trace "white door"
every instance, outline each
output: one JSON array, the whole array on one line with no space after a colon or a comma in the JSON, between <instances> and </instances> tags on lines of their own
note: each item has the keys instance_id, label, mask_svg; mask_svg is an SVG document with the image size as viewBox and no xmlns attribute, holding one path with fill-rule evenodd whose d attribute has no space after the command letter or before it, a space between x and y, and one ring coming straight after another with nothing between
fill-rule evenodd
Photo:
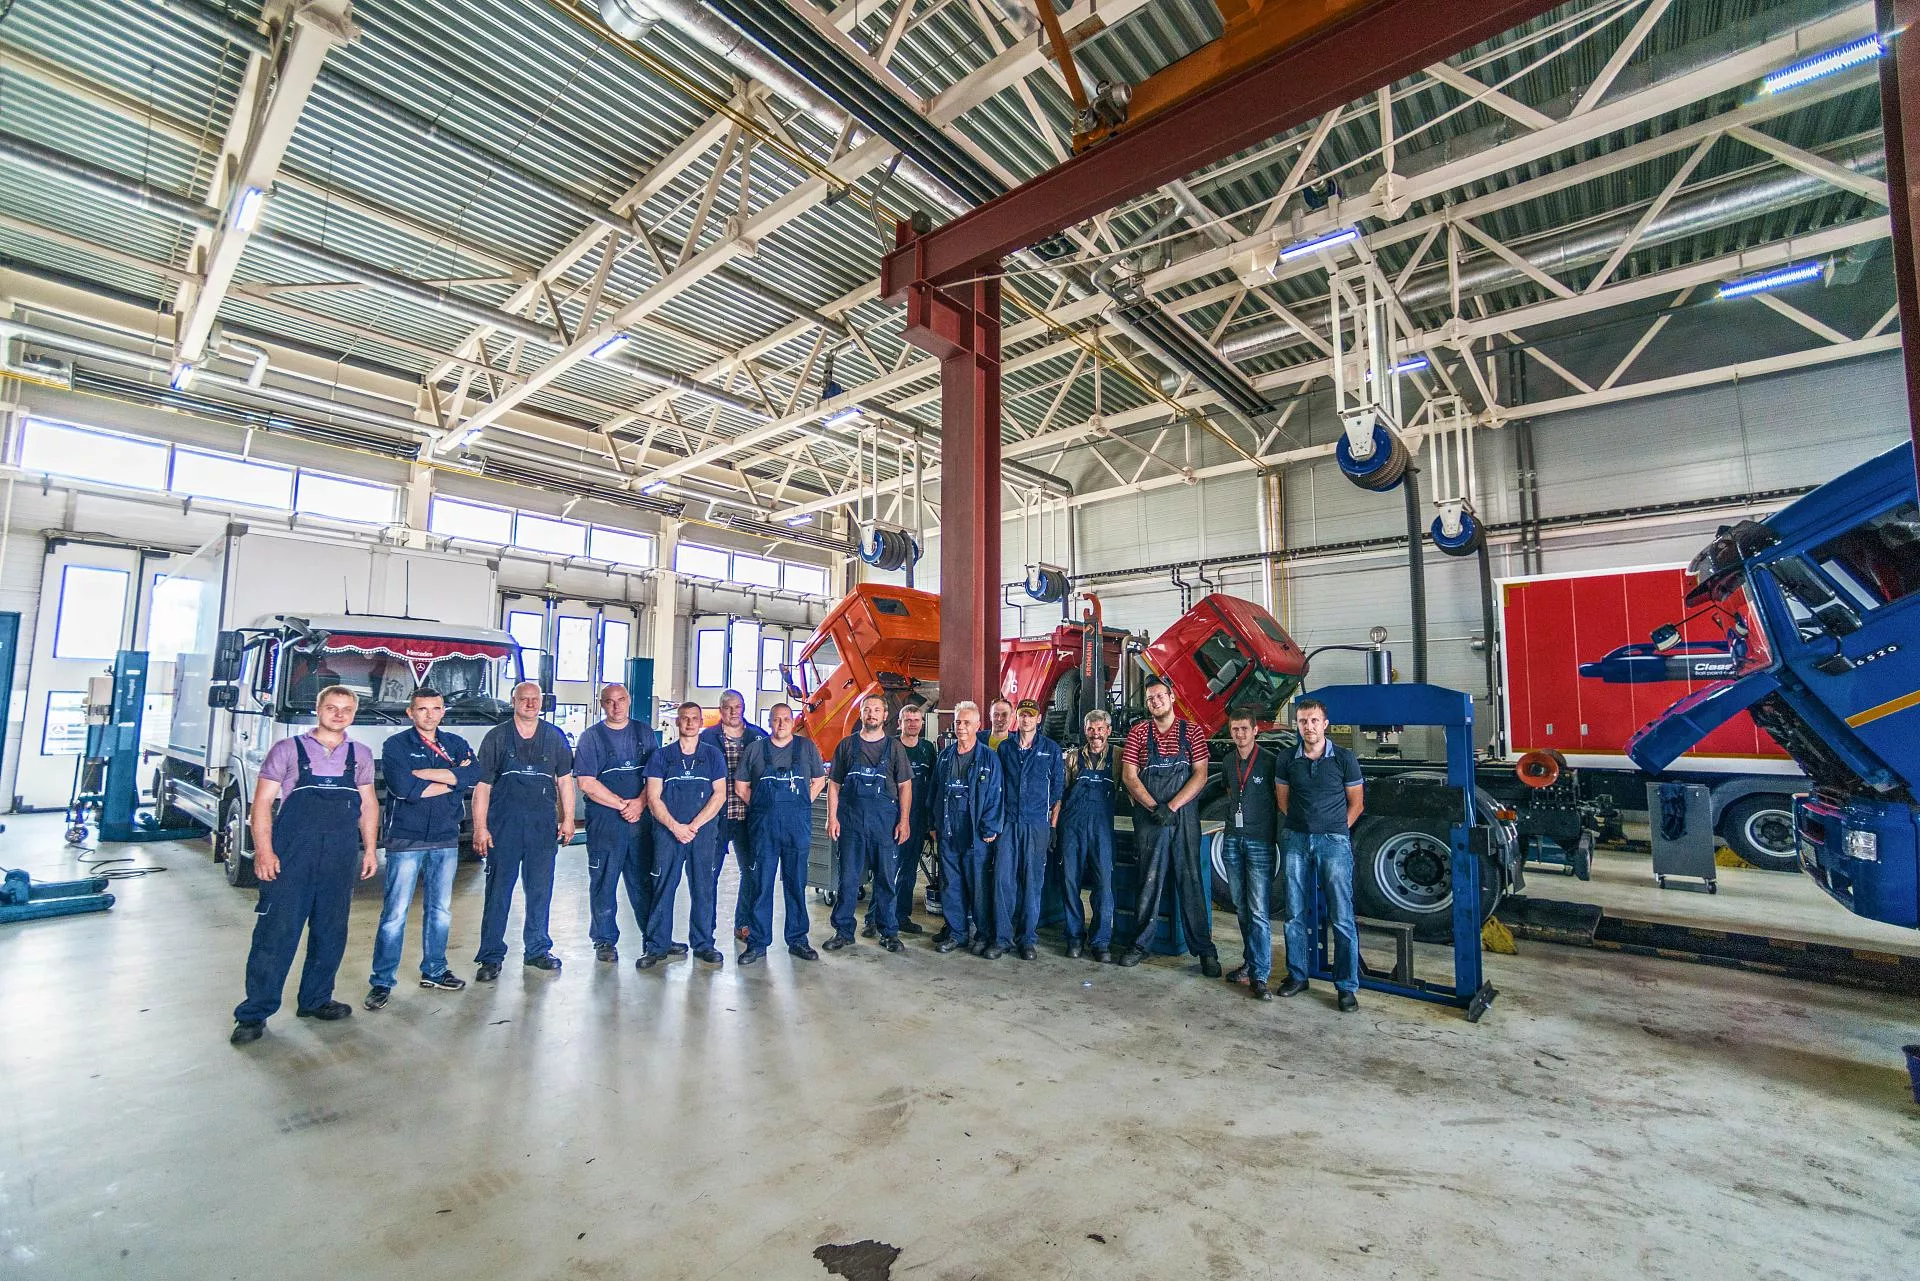
<instances>
[{"instance_id":1,"label":"white door","mask_svg":"<svg viewBox=\"0 0 1920 1281\"><path fill-rule=\"evenodd\" d=\"M73 792L76 766L86 747L86 686L90 677L110 675L117 651L145 643L152 598L152 582L169 558L118 547L66 541L46 554L30 664L20 760L15 785L16 805L23 809L55 809L67 805ZM155 717L154 696L170 688L162 673L150 674L147 717Z\"/></svg>"},{"instance_id":2,"label":"white door","mask_svg":"<svg viewBox=\"0 0 1920 1281\"><path fill-rule=\"evenodd\" d=\"M553 722L575 739L598 717L597 702L603 684L625 680L626 664L639 633L637 611L629 607L561 598L550 599L521 595L503 597L502 627L513 635L526 653L526 669L530 679L539 679L556 700Z\"/></svg>"}]
</instances>

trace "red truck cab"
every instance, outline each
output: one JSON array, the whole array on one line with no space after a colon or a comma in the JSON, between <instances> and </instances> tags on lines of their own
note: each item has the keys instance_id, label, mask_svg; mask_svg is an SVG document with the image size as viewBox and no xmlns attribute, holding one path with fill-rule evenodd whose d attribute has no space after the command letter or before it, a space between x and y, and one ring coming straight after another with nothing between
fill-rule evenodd
<instances>
[{"instance_id":1,"label":"red truck cab","mask_svg":"<svg viewBox=\"0 0 1920 1281\"><path fill-rule=\"evenodd\" d=\"M1250 601L1217 592L1202 598L1144 651L1147 664L1173 687L1177 714L1201 725L1211 737L1225 729L1230 709L1243 706L1255 709L1262 730L1278 725L1286 704L1299 687L1306 668L1305 654L1264 608Z\"/></svg>"}]
</instances>

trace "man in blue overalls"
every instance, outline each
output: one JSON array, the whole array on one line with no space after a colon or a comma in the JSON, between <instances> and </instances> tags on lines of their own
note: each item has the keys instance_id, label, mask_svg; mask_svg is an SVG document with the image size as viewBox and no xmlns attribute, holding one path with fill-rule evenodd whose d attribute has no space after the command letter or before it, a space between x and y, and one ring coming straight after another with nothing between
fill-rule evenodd
<instances>
[{"instance_id":1,"label":"man in blue overalls","mask_svg":"<svg viewBox=\"0 0 1920 1281\"><path fill-rule=\"evenodd\" d=\"M1080 958L1088 941L1087 921L1080 891L1091 883L1093 922L1090 941L1094 960L1108 964L1114 918L1113 875L1114 804L1116 791L1116 764L1110 743L1111 719L1107 712L1098 709L1088 712L1083 723L1085 744L1067 754L1065 791L1060 824L1061 863L1067 945L1066 956Z\"/></svg>"},{"instance_id":2,"label":"man in blue overalls","mask_svg":"<svg viewBox=\"0 0 1920 1281\"><path fill-rule=\"evenodd\" d=\"M1206 783L1209 761L1205 737L1198 727L1176 714L1172 689L1156 676L1146 681L1145 696L1150 718L1131 727L1123 755L1122 782L1135 804L1134 822L1138 883L1134 937L1120 958L1121 966L1137 965L1144 958L1158 928L1158 914L1168 891L1176 895L1187 946L1199 959L1204 977L1219 978L1221 970L1211 928L1211 869L1200 862L1198 798Z\"/></svg>"},{"instance_id":3,"label":"man in blue overalls","mask_svg":"<svg viewBox=\"0 0 1920 1281\"><path fill-rule=\"evenodd\" d=\"M998 755L980 740L981 716L977 703L962 700L954 709L955 740L940 751L935 767L933 785L936 800L935 833L941 868L941 908L946 924L934 939L935 951L945 954L963 946L985 951L991 942L991 891L988 871L990 846L998 838L1004 823L1002 776Z\"/></svg>"},{"instance_id":4,"label":"man in blue overalls","mask_svg":"<svg viewBox=\"0 0 1920 1281\"><path fill-rule=\"evenodd\" d=\"M744 942L750 919L755 878L752 867L753 850L748 839L746 805L736 796L736 785L741 776L739 768L746 747L767 735L763 730L745 719L745 698L739 691L728 689L719 698L719 722L703 730L700 740L720 750L727 767L726 800L715 834L715 867L723 869L729 847L734 852L738 881L734 918L734 936Z\"/></svg>"},{"instance_id":5,"label":"man in blue overalls","mask_svg":"<svg viewBox=\"0 0 1920 1281\"><path fill-rule=\"evenodd\" d=\"M897 849L894 903L899 934L918 935L924 933L924 927L911 919L921 855L931 828L935 794L931 780L938 750L924 735L926 711L916 703L902 707L899 713L899 743L907 753L912 769L913 790L908 839ZM877 895L870 902L862 937L875 937L873 902L877 901Z\"/></svg>"},{"instance_id":6,"label":"man in blue overalls","mask_svg":"<svg viewBox=\"0 0 1920 1281\"><path fill-rule=\"evenodd\" d=\"M747 843L752 849L752 909L746 946L738 959L744 967L762 960L771 940L776 877L785 889L785 936L789 953L805 961L819 958L807 939L810 922L804 896L812 831L812 806L825 786L825 767L813 742L794 736L792 707L784 702L775 704L769 714L772 736L749 744L742 759L734 793L747 804Z\"/></svg>"},{"instance_id":7,"label":"man in blue overalls","mask_svg":"<svg viewBox=\"0 0 1920 1281\"><path fill-rule=\"evenodd\" d=\"M600 699L604 719L583 732L576 748L575 776L586 802L591 941L598 961L612 963L618 960L617 890L624 879L638 930L644 933L649 908L648 869L652 823L646 812L644 765L659 743L657 731L630 718L631 698L624 684L612 683L602 689Z\"/></svg>"},{"instance_id":8,"label":"man in blue overalls","mask_svg":"<svg viewBox=\"0 0 1920 1281\"><path fill-rule=\"evenodd\" d=\"M1021 699L1016 708L1016 732L998 747L1005 783L1008 816L1007 839L998 850L995 871L995 939L989 957L1017 947L1020 958L1031 961L1037 954L1037 929L1054 825L1058 822L1064 784L1064 762L1060 747L1038 729L1042 711L1034 699Z\"/></svg>"},{"instance_id":9,"label":"man in blue overalls","mask_svg":"<svg viewBox=\"0 0 1920 1281\"><path fill-rule=\"evenodd\" d=\"M860 731L843 739L837 747L829 775L827 817L828 837L838 842L839 876L831 919L836 933L824 946L834 952L854 944L855 908L863 879L872 871L876 926L883 948L893 953L905 950L898 938L894 893L898 847L908 839L912 798L912 765L903 747L886 733L887 703L878 693L862 700Z\"/></svg>"},{"instance_id":10,"label":"man in blue overalls","mask_svg":"<svg viewBox=\"0 0 1920 1281\"><path fill-rule=\"evenodd\" d=\"M351 1006L332 999L333 982L343 955L354 882L375 874L378 808L374 790L372 752L346 738L357 709L358 696L342 686L328 686L316 695L316 728L269 748L256 782L250 816L255 873L261 884L246 972L246 998L236 1009L231 1042L239 1046L261 1039L265 1021L277 1008L303 929L309 941L295 1009L300 1017L334 1021L351 1016Z\"/></svg>"},{"instance_id":11,"label":"man in blue overalls","mask_svg":"<svg viewBox=\"0 0 1920 1281\"><path fill-rule=\"evenodd\" d=\"M476 981L496 982L507 953L505 933L516 884L524 878L526 899L523 927L523 965L554 974L563 968L547 930L558 844L570 842L575 832L574 755L563 731L542 719L543 694L537 683L523 682L512 691L513 718L486 733L479 752L481 775L473 797L474 850L486 860L485 895Z\"/></svg>"},{"instance_id":12,"label":"man in blue overalls","mask_svg":"<svg viewBox=\"0 0 1920 1281\"><path fill-rule=\"evenodd\" d=\"M682 703L676 715L677 741L660 747L649 756L646 768L648 806L655 822L651 887L652 903L645 931L644 951L635 968L649 969L670 955L675 900L683 871L688 879L690 900L689 929L695 957L711 965L724 965L724 956L714 945L719 861L715 827L725 802L727 768L721 750L701 740L703 709L695 702Z\"/></svg>"}]
</instances>

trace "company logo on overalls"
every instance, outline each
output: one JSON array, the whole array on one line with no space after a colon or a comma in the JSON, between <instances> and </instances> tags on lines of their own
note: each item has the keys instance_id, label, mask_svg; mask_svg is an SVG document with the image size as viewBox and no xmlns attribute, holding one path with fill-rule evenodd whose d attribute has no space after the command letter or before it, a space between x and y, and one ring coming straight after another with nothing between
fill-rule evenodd
<instances>
[{"instance_id":1,"label":"company logo on overalls","mask_svg":"<svg viewBox=\"0 0 1920 1281\"><path fill-rule=\"evenodd\" d=\"M761 775L757 781L771 795L783 789L793 796L800 796L802 779L796 765L797 750L791 741L785 748L768 747L768 772ZM763 788L757 786L754 791L755 798L760 796ZM783 761L778 755L783 752L786 756Z\"/></svg>"},{"instance_id":2,"label":"company logo on overalls","mask_svg":"<svg viewBox=\"0 0 1920 1281\"><path fill-rule=\"evenodd\" d=\"M868 746L862 741L856 749L857 759L848 772L849 782L853 784L853 794L864 799L881 801L887 798L889 773L884 767L891 744L890 740L882 739L878 759L870 758Z\"/></svg>"}]
</instances>

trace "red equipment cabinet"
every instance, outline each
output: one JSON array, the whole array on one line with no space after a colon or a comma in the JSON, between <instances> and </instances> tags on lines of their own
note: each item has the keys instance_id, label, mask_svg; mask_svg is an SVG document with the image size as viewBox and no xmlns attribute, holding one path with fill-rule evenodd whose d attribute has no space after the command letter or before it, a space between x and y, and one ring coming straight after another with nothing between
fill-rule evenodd
<instances>
[{"instance_id":1,"label":"red equipment cabinet","mask_svg":"<svg viewBox=\"0 0 1920 1281\"><path fill-rule=\"evenodd\" d=\"M1632 735L1682 697L1768 660L1758 631L1729 643L1729 630L1745 611L1744 597L1736 595L1722 607L1681 624L1681 644L1662 652L1649 643L1654 628L1688 618L1684 597L1689 584L1684 566L1656 566L1508 579L1499 584L1503 717L1510 753L1555 749L1577 767L1633 770L1624 750ZM1688 771L1727 772L1795 772L1785 752L1743 712L1707 736L1675 766Z\"/></svg>"}]
</instances>

